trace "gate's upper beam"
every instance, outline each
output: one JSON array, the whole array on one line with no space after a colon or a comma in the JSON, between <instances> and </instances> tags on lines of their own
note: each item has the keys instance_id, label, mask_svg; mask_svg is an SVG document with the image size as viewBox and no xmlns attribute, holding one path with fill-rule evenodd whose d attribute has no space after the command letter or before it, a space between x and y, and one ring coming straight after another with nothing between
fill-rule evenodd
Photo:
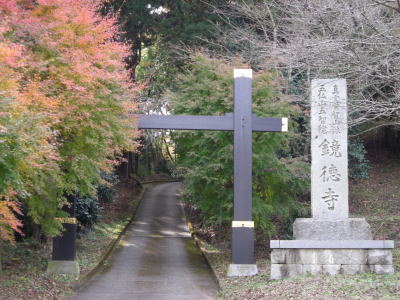
<instances>
[{"instance_id":1,"label":"gate's upper beam","mask_svg":"<svg viewBox=\"0 0 400 300\"><path fill-rule=\"evenodd\" d=\"M181 115L169 115L165 116L157 115L139 115L139 122L138 127L141 129L155 129L188 130L225 130L230 131L234 130L233 122L233 114L228 114L224 116L203 116ZM287 131L287 118L260 118L253 115L252 118L252 130L255 131L280 132Z\"/></svg>"}]
</instances>

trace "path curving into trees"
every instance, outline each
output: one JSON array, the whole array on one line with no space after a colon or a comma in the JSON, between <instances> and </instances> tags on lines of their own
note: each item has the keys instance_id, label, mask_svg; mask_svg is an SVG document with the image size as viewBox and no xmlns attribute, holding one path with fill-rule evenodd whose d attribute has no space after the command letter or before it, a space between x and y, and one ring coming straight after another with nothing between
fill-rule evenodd
<instances>
[{"instance_id":1,"label":"path curving into trees","mask_svg":"<svg viewBox=\"0 0 400 300\"><path fill-rule=\"evenodd\" d=\"M189 234L184 215L178 196L180 183L164 183L153 186L146 192L135 216L135 220L111 256L107 264L75 295L74 300L94 299L98 300L109 299L214 299L218 289L211 270Z\"/></svg>"}]
</instances>

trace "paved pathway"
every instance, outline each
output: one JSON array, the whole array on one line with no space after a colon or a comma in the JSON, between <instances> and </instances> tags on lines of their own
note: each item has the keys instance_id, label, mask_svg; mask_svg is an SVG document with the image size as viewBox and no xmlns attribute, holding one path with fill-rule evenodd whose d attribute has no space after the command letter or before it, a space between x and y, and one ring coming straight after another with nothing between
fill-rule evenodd
<instances>
[{"instance_id":1,"label":"paved pathway","mask_svg":"<svg viewBox=\"0 0 400 300\"><path fill-rule=\"evenodd\" d=\"M214 299L217 292L217 286L214 280L212 273L188 232L184 217L183 211L177 196L180 187L180 183L165 183L154 186L147 190L135 216L135 221L122 239L119 246L108 260L108 264L101 270L74 296L73 300L97 299L95 300L112 299L122 300L127 299Z\"/></svg>"}]
</instances>

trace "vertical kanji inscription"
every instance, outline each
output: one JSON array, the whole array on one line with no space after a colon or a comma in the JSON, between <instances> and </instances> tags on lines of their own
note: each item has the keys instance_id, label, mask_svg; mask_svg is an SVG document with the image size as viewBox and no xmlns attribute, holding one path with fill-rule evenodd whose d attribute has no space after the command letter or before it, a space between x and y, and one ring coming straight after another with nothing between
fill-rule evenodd
<instances>
[{"instance_id":1,"label":"vertical kanji inscription","mask_svg":"<svg viewBox=\"0 0 400 300\"><path fill-rule=\"evenodd\" d=\"M343 79L318 79L312 81L311 94L311 119L312 141L312 213L314 218L333 219L344 218L348 218L348 187L347 154L347 100L346 81Z\"/></svg>"}]
</instances>

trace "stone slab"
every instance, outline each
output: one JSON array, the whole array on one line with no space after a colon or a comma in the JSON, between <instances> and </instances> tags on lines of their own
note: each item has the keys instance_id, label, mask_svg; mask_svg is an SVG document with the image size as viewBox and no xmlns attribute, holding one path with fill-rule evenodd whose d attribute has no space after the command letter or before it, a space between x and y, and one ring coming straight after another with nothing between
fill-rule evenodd
<instances>
[{"instance_id":1,"label":"stone slab","mask_svg":"<svg viewBox=\"0 0 400 300\"><path fill-rule=\"evenodd\" d=\"M353 264L349 264L347 265L342 265L341 268L341 274L353 275L355 274L366 273L370 271L370 269L368 265Z\"/></svg>"},{"instance_id":2,"label":"stone slab","mask_svg":"<svg viewBox=\"0 0 400 300\"><path fill-rule=\"evenodd\" d=\"M394 248L394 240L270 240L270 248L287 249L390 249Z\"/></svg>"},{"instance_id":3,"label":"stone slab","mask_svg":"<svg viewBox=\"0 0 400 300\"><path fill-rule=\"evenodd\" d=\"M314 265L330 265L334 264L349 265L360 265L367 264L368 250L364 249L274 249L271 254L271 264L291 264Z\"/></svg>"},{"instance_id":4,"label":"stone slab","mask_svg":"<svg viewBox=\"0 0 400 300\"><path fill-rule=\"evenodd\" d=\"M270 278L274 280L277 280L282 279L287 277L288 269L288 265L284 264L273 264L272 262L271 267L271 271Z\"/></svg>"},{"instance_id":5,"label":"stone slab","mask_svg":"<svg viewBox=\"0 0 400 300\"><path fill-rule=\"evenodd\" d=\"M320 264L324 265L341 264L366 264L367 260L367 254L365 250L361 249L299 249L299 263L306 264Z\"/></svg>"},{"instance_id":6,"label":"stone slab","mask_svg":"<svg viewBox=\"0 0 400 300\"><path fill-rule=\"evenodd\" d=\"M322 265L322 272L323 274L332 275L336 275L340 274L341 266L340 264L336 264L334 265Z\"/></svg>"},{"instance_id":7,"label":"stone slab","mask_svg":"<svg viewBox=\"0 0 400 300\"><path fill-rule=\"evenodd\" d=\"M314 275L321 274L322 272L322 265L314 264L306 264L304 265L303 266L303 273L306 275Z\"/></svg>"},{"instance_id":8,"label":"stone slab","mask_svg":"<svg viewBox=\"0 0 400 300\"><path fill-rule=\"evenodd\" d=\"M297 218L294 223L293 226L294 239L299 240L371 240L373 239L370 226L364 218L354 218L335 220L323 220L311 218Z\"/></svg>"},{"instance_id":9,"label":"stone slab","mask_svg":"<svg viewBox=\"0 0 400 300\"><path fill-rule=\"evenodd\" d=\"M392 252L391 250L378 249L374 249L372 250L368 250L368 264L375 265L393 265Z\"/></svg>"},{"instance_id":10,"label":"stone slab","mask_svg":"<svg viewBox=\"0 0 400 300\"><path fill-rule=\"evenodd\" d=\"M342 265L342 264L275 264L271 264L271 279L276 280L287 278L292 278L294 277L311 275L313 276L321 274L330 275L332 276L340 274L351 275L372 272L378 274L393 274L394 270L392 265L377 265L355 264Z\"/></svg>"},{"instance_id":11,"label":"stone slab","mask_svg":"<svg viewBox=\"0 0 400 300\"><path fill-rule=\"evenodd\" d=\"M392 263L392 253L390 249L274 249L271 254L271 279L276 279L291 278L301 276L324 274L329 275L346 274L350 275L370 272L378 274L392 274L394 270Z\"/></svg>"},{"instance_id":12,"label":"stone slab","mask_svg":"<svg viewBox=\"0 0 400 300\"><path fill-rule=\"evenodd\" d=\"M347 96L346 79L314 79L311 83L311 154L312 158L311 165L311 199L312 217L319 219L332 220L348 218L348 171L347 148Z\"/></svg>"},{"instance_id":13,"label":"stone slab","mask_svg":"<svg viewBox=\"0 0 400 300\"><path fill-rule=\"evenodd\" d=\"M287 267L287 276L290 278L296 277L300 276L304 274L303 271L303 265L301 264L288 264Z\"/></svg>"},{"instance_id":14,"label":"stone slab","mask_svg":"<svg viewBox=\"0 0 400 300\"><path fill-rule=\"evenodd\" d=\"M52 274L57 274L55 275L62 274L68 274L73 275L76 277L74 278L79 278L80 270L79 265L77 261L69 261L53 260L48 262L47 273Z\"/></svg>"},{"instance_id":15,"label":"stone slab","mask_svg":"<svg viewBox=\"0 0 400 300\"><path fill-rule=\"evenodd\" d=\"M228 268L227 276L230 277L250 276L256 275L258 273L258 269L256 264L230 264Z\"/></svg>"},{"instance_id":16,"label":"stone slab","mask_svg":"<svg viewBox=\"0 0 400 300\"><path fill-rule=\"evenodd\" d=\"M283 264L287 262L287 256L290 250L286 249L274 249L271 253L271 263L274 264Z\"/></svg>"},{"instance_id":17,"label":"stone slab","mask_svg":"<svg viewBox=\"0 0 400 300\"><path fill-rule=\"evenodd\" d=\"M392 274L394 273L394 269L392 265L370 265L371 272L378 274Z\"/></svg>"}]
</instances>

